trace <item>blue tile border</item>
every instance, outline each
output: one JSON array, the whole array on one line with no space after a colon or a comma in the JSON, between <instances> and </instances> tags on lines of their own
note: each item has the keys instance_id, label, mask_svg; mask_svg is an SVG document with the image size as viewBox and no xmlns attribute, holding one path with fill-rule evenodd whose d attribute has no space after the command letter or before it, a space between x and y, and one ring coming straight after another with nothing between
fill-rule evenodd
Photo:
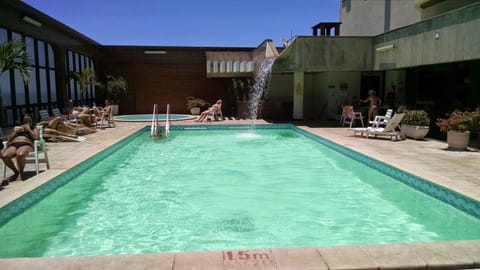
<instances>
[{"instance_id":1,"label":"blue tile border","mask_svg":"<svg viewBox=\"0 0 480 270\"><path fill-rule=\"evenodd\" d=\"M480 218L480 202L416 176L374 159L321 137L299 128L291 124L257 124L254 129L289 129L326 146L346 156L364 164L407 185L448 204L477 218ZM149 125L124 139L100 152L93 157L86 160L10 203L0 209L0 228L10 220L76 177L102 160L107 156L112 154L149 129ZM250 125L189 125L185 126L177 125L171 127L171 130L251 130Z\"/></svg>"}]
</instances>

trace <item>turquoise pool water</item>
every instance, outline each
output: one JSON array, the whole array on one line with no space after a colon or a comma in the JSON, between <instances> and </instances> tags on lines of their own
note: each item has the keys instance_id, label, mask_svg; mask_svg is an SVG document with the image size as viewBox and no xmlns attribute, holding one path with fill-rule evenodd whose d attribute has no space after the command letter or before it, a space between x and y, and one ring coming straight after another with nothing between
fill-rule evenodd
<instances>
[{"instance_id":1,"label":"turquoise pool water","mask_svg":"<svg viewBox=\"0 0 480 270\"><path fill-rule=\"evenodd\" d=\"M134 122L151 122L152 120L152 114L137 114L135 115L123 115L115 116L115 120L117 121ZM170 119L171 121L192 119L196 118L195 116L184 114L170 114ZM163 121L167 120L166 119L166 114L158 114L158 120Z\"/></svg>"},{"instance_id":2,"label":"turquoise pool water","mask_svg":"<svg viewBox=\"0 0 480 270\"><path fill-rule=\"evenodd\" d=\"M172 130L168 139L154 140L145 132L0 228L0 257L31 257L147 253L160 252L333 245L381 243L442 241L480 238L480 223L478 219L414 189L359 162L353 160L291 129L257 129L254 134L243 130Z\"/></svg>"}]
</instances>

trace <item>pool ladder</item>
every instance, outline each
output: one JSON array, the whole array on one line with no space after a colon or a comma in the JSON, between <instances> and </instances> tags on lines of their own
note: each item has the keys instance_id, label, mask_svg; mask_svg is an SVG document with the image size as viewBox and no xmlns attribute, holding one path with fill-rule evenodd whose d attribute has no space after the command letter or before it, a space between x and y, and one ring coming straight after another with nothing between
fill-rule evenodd
<instances>
[{"instance_id":1,"label":"pool ladder","mask_svg":"<svg viewBox=\"0 0 480 270\"><path fill-rule=\"evenodd\" d=\"M158 127L159 129L158 112L158 104L154 104L153 109L152 117L151 132L151 136L157 136L158 132L159 132ZM170 111L169 104L167 104L167 109L165 123L165 135L167 138L170 128Z\"/></svg>"},{"instance_id":2,"label":"pool ladder","mask_svg":"<svg viewBox=\"0 0 480 270\"><path fill-rule=\"evenodd\" d=\"M167 138L169 133L170 127L170 108L168 103L167 106L166 114L165 125L165 135Z\"/></svg>"}]
</instances>

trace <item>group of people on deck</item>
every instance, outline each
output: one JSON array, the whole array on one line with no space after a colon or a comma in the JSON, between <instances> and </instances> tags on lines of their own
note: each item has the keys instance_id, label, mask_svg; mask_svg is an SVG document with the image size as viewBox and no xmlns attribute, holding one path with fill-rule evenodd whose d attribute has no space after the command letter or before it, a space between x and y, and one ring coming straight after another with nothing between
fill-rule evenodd
<instances>
[{"instance_id":1,"label":"group of people on deck","mask_svg":"<svg viewBox=\"0 0 480 270\"><path fill-rule=\"evenodd\" d=\"M27 114L23 117L21 125L14 128L10 135L7 137L6 147L1 143L2 149L0 153L0 157L4 162L6 167L13 171L13 175L8 178L1 181L0 186L4 186L13 181L19 180L25 180L24 170L26 163L26 157L29 153L34 151L34 141L40 139L40 133L39 128L42 129L43 134L59 135L68 138L75 138L79 136L96 132L96 129L92 127L93 121L105 114L110 113L111 109L110 101L106 100L103 110L96 107L88 108L74 108L72 100L68 103L64 110L70 119L80 119L80 123L71 123L61 117L56 117L49 121L44 121L40 122L35 125L31 116ZM13 158L16 158L17 166L13 163Z\"/></svg>"}]
</instances>

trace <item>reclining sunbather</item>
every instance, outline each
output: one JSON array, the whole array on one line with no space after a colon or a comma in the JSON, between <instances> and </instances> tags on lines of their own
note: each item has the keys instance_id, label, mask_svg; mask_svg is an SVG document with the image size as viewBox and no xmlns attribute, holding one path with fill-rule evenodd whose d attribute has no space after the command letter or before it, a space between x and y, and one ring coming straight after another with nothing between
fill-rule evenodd
<instances>
[{"instance_id":1,"label":"reclining sunbather","mask_svg":"<svg viewBox=\"0 0 480 270\"><path fill-rule=\"evenodd\" d=\"M69 101L67 105L64 110L69 116L69 118L74 119L78 119L86 126L91 127L93 122L95 122L96 118L101 116L102 112L95 106L91 108L87 107L77 108L74 107L72 101Z\"/></svg>"},{"instance_id":2,"label":"reclining sunbather","mask_svg":"<svg viewBox=\"0 0 480 270\"><path fill-rule=\"evenodd\" d=\"M42 126L44 134L58 135L71 137L74 138L84 135L94 133L96 132L96 129L88 127L84 125L80 124L68 123L64 121L61 117L57 117L49 121L40 122L37 124Z\"/></svg>"},{"instance_id":3,"label":"reclining sunbather","mask_svg":"<svg viewBox=\"0 0 480 270\"><path fill-rule=\"evenodd\" d=\"M198 119L194 120L196 122L201 122L205 120L209 114L219 112L217 111L221 110L222 102L223 101L219 99L216 103L206 110L201 113Z\"/></svg>"}]
</instances>

